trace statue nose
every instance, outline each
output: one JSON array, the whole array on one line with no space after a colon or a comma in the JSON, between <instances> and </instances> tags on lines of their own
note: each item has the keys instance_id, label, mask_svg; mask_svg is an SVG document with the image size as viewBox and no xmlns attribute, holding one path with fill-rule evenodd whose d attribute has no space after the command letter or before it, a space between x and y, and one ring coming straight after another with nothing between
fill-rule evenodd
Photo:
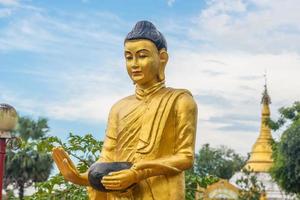
<instances>
[{"instance_id":1,"label":"statue nose","mask_svg":"<svg viewBox=\"0 0 300 200\"><path fill-rule=\"evenodd\" d=\"M135 69L139 67L138 66L137 59L133 59L133 62L131 68Z\"/></svg>"},{"instance_id":2,"label":"statue nose","mask_svg":"<svg viewBox=\"0 0 300 200\"><path fill-rule=\"evenodd\" d=\"M137 66L139 65L135 64L130 67L133 69L137 69L139 67Z\"/></svg>"}]
</instances>

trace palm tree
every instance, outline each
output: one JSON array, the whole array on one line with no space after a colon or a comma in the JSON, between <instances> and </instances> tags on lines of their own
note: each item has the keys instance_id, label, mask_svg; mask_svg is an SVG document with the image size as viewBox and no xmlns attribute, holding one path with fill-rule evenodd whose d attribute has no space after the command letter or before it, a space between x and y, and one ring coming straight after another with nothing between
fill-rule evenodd
<instances>
[{"instance_id":1,"label":"palm tree","mask_svg":"<svg viewBox=\"0 0 300 200\"><path fill-rule=\"evenodd\" d=\"M53 162L50 155L46 153L38 152L36 143L46 137L46 133L50 131L47 123L47 119L43 118L40 118L36 121L33 120L27 117L20 117L19 119L18 126L14 134L22 139L22 147L17 150L8 150L6 157L5 173L4 182L4 188L10 185L17 189L19 194L19 199L22 200L24 199L24 189L32 185L33 183L38 182L46 181L50 174L52 167Z\"/></svg>"}]
</instances>

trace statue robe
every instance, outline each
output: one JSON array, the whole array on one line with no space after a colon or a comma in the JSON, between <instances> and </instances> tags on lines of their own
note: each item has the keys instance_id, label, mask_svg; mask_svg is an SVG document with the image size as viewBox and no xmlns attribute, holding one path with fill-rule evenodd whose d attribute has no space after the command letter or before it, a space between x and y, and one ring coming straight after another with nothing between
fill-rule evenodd
<instances>
[{"instance_id":1,"label":"statue robe","mask_svg":"<svg viewBox=\"0 0 300 200\"><path fill-rule=\"evenodd\" d=\"M184 170L193 166L195 139L197 116L197 107L190 93L186 90L182 90L169 88L165 88L163 82L145 91L136 91L136 94L125 98L116 103L112 108L110 114L104 144L99 162L125 161L134 163L133 169L144 175L145 179L139 182L131 191L126 194L118 193L107 193L106 197L96 191L89 189L90 200L97 200L103 199L112 200L126 199L143 200L181 200L185 199L185 189Z\"/></svg>"}]
</instances>

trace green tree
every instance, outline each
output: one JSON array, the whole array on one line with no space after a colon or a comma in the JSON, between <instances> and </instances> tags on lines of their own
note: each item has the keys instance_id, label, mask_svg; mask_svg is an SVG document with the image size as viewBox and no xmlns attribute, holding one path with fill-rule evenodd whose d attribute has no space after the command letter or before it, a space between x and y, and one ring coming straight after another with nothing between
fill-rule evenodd
<instances>
[{"instance_id":1,"label":"green tree","mask_svg":"<svg viewBox=\"0 0 300 200\"><path fill-rule=\"evenodd\" d=\"M245 169L243 169L243 174L236 182L237 185L239 186L240 190L238 199L241 200L259 200L261 196L261 195L265 193L265 188L263 184L259 181L257 179L257 175L254 173Z\"/></svg>"},{"instance_id":2,"label":"green tree","mask_svg":"<svg viewBox=\"0 0 300 200\"><path fill-rule=\"evenodd\" d=\"M51 153L53 147L60 146L64 148L67 153L71 156L76 163L79 171L84 172L88 169L91 164L98 160L102 147L103 143L102 141L98 141L90 134L88 134L83 136L75 135L70 132L67 142L63 142L57 137L50 137L45 140L41 141L38 145L39 151L47 153ZM69 182L64 180L63 176L59 172L57 174L51 177L46 181L39 183L35 184L37 192L31 196L26 198L26 200L58 200L56 199L65 200L86 200L88 199L86 187L75 185Z\"/></svg>"},{"instance_id":3,"label":"green tree","mask_svg":"<svg viewBox=\"0 0 300 200\"><path fill-rule=\"evenodd\" d=\"M201 188L205 188L210 185L218 181L219 179L218 177L210 175L202 177L195 173L194 169L190 169L185 172L185 177L186 191L186 195L185 199L188 200L194 200L195 198L195 193L197 190L197 186L200 186ZM197 191L200 192L202 191Z\"/></svg>"},{"instance_id":4,"label":"green tree","mask_svg":"<svg viewBox=\"0 0 300 200\"><path fill-rule=\"evenodd\" d=\"M274 179L280 186L283 189L287 192L297 194L299 197L300 193L300 144L300 102L296 102L290 107L288 107L279 109L280 117L277 121L269 121L270 126L275 130L284 129L279 141L273 141L273 155L274 163L271 169L271 174Z\"/></svg>"},{"instance_id":5,"label":"green tree","mask_svg":"<svg viewBox=\"0 0 300 200\"><path fill-rule=\"evenodd\" d=\"M196 173L200 175L200 177L204 177L210 175L218 177L223 179L227 179L231 178L234 173L241 170L245 163L245 158L235 152L234 150L224 146L222 146L218 148L213 148L208 144L204 144L197 155L196 156Z\"/></svg>"},{"instance_id":6,"label":"green tree","mask_svg":"<svg viewBox=\"0 0 300 200\"><path fill-rule=\"evenodd\" d=\"M208 144L204 144L195 158L195 163L194 168L189 170L185 172L186 192L186 199L191 200L195 198L195 193L198 184L201 188L205 188L209 185L216 182L221 178L224 179L228 179L236 172L241 170L245 163L245 159L240 155L233 150L224 146L217 148L213 148Z\"/></svg>"},{"instance_id":7,"label":"green tree","mask_svg":"<svg viewBox=\"0 0 300 200\"><path fill-rule=\"evenodd\" d=\"M38 152L36 143L46 137L46 133L50 130L49 129L46 118L40 118L36 121L33 120L27 117L20 117L16 131L12 134L22 139L22 143L21 148L16 150L11 149L7 150L5 166L4 188L7 189L8 185L13 186L13 188L18 190L19 195L19 199L24 199L24 189L30 186L34 183L44 181L48 179L52 166L53 162L49 154L45 153Z\"/></svg>"}]
</instances>

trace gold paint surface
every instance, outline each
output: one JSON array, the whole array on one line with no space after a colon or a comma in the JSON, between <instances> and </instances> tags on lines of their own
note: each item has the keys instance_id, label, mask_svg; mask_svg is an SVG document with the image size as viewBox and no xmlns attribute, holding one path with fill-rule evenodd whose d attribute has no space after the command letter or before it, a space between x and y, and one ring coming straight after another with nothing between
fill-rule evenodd
<instances>
[{"instance_id":1,"label":"gold paint surface","mask_svg":"<svg viewBox=\"0 0 300 200\"><path fill-rule=\"evenodd\" d=\"M252 150L250 154L250 157L246 164L244 168L252 170L255 172L268 172L271 167L273 163L272 154L272 149L271 144L272 138L271 131L269 127L266 123L267 121L270 117L270 111L269 106L270 102L270 98L268 94L266 86L265 87L265 88L262 99L262 108L261 119L260 134L252 148Z\"/></svg>"}]
</instances>

